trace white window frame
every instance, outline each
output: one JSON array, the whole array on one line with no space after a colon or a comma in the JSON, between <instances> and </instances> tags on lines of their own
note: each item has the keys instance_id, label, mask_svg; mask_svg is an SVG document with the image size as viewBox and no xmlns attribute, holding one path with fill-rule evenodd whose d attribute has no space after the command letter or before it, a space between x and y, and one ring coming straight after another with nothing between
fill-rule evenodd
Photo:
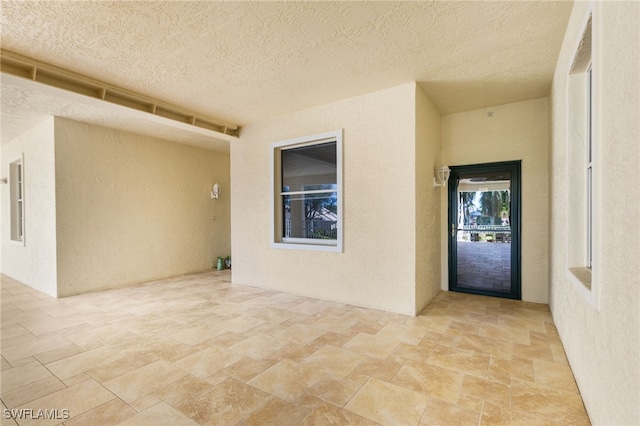
<instances>
[{"instance_id":1,"label":"white window frame","mask_svg":"<svg viewBox=\"0 0 640 426\"><path fill-rule=\"evenodd\" d=\"M343 252L343 191L342 152L343 130L337 130L329 132L296 138L272 143L270 147L271 193L271 247L275 248L286 249L309 250L331 252ZM324 143L335 142L336 146L337 214L337 240L331 240L296 238L283 238L283 216L281 198L282 194L281 187L282 178L281 173L281 151L288 149L324 144ZM305 193L318 192L328 192L325 190L305 191ZM287 194L296 194L297 192L287 192Z\"/></svg>"},{"instance_id":2,"label":"white window frame","mask_svg":"<svg viewBox=\"0 0 640 426\"><path fill-rule=\"evenodd\" d=\"M585 217L584 234L585 238L584 257L584 263L580 265L567 259L566 277L575 289L594 310L599 311L599 270L598 266L599 254L599 225L598 221L600 216L599 193L598 142L598 79L596 39L598 28L595 12L595 2L590 2L590 6L586 9L582 24L583 33L576 41L575 50L577 59L584 43L589 21L591 21L591 35L589 55L587 64L582 69L574 70L575 63L570 65L567 75L583 73L585 83L582 89L570 86L569 90L583 90L585 102L583 111L567 108L570 117L574 114L584 114L585 119L584 136L584 145L585 153L584 157L585 201ZM572 207L567 202L567 219L570 220ZM572 148L568 146L568 160ZM569 144L574 143L570 133ZM571 234L567 234L567 239L571 240ZM584 65L585 56L581 56Z\"/></svg>"},{"instance_id":3,"label":"white window frame","mask_svg":"<svg viewBox=\"0 0 640 426\"><path fill-rule=\"evenodd\" d=\"M10 175L9 179L10 195L10 239L12 243L25 246L25 215L24 162L24 156L22 155L9 163L9 169Z\"/></svg>"}]
</instances>

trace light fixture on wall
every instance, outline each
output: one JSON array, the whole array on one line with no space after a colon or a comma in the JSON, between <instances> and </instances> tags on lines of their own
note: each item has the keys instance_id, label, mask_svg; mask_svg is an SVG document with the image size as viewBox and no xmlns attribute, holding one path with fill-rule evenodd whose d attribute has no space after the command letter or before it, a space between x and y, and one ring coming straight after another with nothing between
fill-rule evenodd
<instances>
[{"instance_id":1,"label":"light fixture on wall","mask_svg":"<svg viewBox=\"0 0 640 426\"><path fill-rule=\"evenodd\" d=\"M218 184L219 183L215 183L212 189L211 194L211 199L218 199L219 197L220 188Z\"/></svg>"},{"instance_id":2,"label":"light fixture on wall","mask_svg":"<svg viewBox=\"0 0 640 426\"><path fill-rule=\"evenodd\" d=\"M449 167L445 165L442 165L436 172L436 177L434 177L434 187L441 187L446 185L449 178L450 174L451 171Z\"/></svg>"}]
</instances>

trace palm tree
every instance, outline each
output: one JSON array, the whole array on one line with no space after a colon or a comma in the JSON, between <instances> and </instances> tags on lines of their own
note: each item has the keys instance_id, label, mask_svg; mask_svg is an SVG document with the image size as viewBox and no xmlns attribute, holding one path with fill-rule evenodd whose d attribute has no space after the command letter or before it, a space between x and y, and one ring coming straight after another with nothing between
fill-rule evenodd
<instances>
[{"instance_id":1,"label":"palm tree","mask_svg":"<svg viewBox=\"0 0 640 426\"><path fill-rule=\"evenodd\" d=\"M501 193L507 191L486 191L482 193L480 199L481 209L483 216L490 218L490 224L501 224L501 215L503 200Z\"/></svg>"},{"instance_id":2,"label":"palm tree","mask_svg":"<svg viewBox=\"0 0 640 426\"><path fill-rule=\"evenodd\" d=\"M460 192L460 207L462 211L463 217L463 225L470 225L470 218L471 208L474 206L473 201L475 197L476 193L474 192Z\"/></svg>"}]
</instances>

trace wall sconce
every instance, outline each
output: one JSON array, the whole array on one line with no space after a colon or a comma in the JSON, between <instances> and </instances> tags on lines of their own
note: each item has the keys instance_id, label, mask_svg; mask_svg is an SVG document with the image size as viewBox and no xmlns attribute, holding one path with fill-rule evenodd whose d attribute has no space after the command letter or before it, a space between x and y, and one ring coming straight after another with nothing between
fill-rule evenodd
<instances>
[{"instance_id":1,"label":"wall sconce","mask_svg":"<svg viewBox=\"0 0 640 426\"><path fill-rule=\"evenodd\" d=\"M436 171L437 177L434 177L434 187L442 187L446 185L449 178L451 172L450 168L445 165L443 165Z\"/></svg>"},{"instance_id":2,"label":"wall sconce","mask_svg":"<svg viewBox=\"0 0 640 426\"><path fill-rule=\"evenodd\" d=\"M219 183L215 183L212 189L211 194L211 199L218 199L219 197L220 188L218 184Z\"/></svg>"}]
</instances>

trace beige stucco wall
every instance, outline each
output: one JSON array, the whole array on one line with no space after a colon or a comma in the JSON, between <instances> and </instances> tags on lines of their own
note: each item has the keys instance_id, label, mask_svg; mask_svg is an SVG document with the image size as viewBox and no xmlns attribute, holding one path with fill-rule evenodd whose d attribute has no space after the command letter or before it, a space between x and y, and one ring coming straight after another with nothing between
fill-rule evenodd
<instances>
[{"instance_id":1,"label":"beige stucco wall","mask_svg":"<svg viewBox=\"0 0 640 426\"><path fill-rule=\"evenodd\" d=\"M229 158L226 154L102 127L57 118L55 122L56 187L57 229L58 295L65 296L115 286L209 269L217 256L227 256L230 252L230 209ZM220 199L212 200L209 194L215 181L221 186Z\"/></svg>"},{"instance_id":2,"label":"beige stucco wall","mask_svg":"<svg viewBox=\"0 0 640 426\"><path fill-rule=\"evenodd\" d=\"M10 141L2 141L2 171L1 176L9 178L9 164L24 155L24 221L25 225L24 245L11 241L10 208L9 185L1 185L1 207L3 212L1 225L2 265L2 273L51 296L56 296L56 240L55 225L56 221L55 200L54 126L53 116L30 123L25 119L25 132Z\"/></svg>"},{"instance_id":3,"label":"beige stucco wall","mask_svg":"<svg viewBox=\"0 0 640 426\"><path fill-rule=\"evenodd\" d=\"M551 177L551 284L550 307L592 424L640 424L640 151L640 36L638 26L640 19L640 2L596 2L593 26L594 42L593 60L596 97L594 106L596 157L594 168L596 193L595 240L593 283L597 297L595 307L580 294L578 286L569 279L567 253L572 244L567 225L573 214L567 178L568 155L568 75L583 28L590 3L576 2L568 27L553 82L551 101L552 110Z\"/></svg>"},{"instance_id":4,"label":"beige stucco wall","mask_svg":"<svg viewBox=\"0 0 640 426\"><path fill-rule=\"evenodd\" d=\"M397 312L413 314L416 308L415 293L416 208L415 109L416 84L402 86L318 107L249 126L244 129L238 141L231 144L233 272L233 282ZM271 235L270 143L330 131L344 129L343 149L344 251L340 253L280 249L270 247Z\"/></svg>"},{"instance_id":5,"label":"beige stucco wall","mask_svg":"<svg viewBox=\"0 0 640 426\"><path fill-rule=\"evenodd\" d=\"M522 160L522 300L547 304L548 298L548 240L549 236L548 223L549 208L548 195L548 147L549 143L548 110L548 99L544 98L442 116L442 161L448 165L466 165L516 160ZM447 191L441 191L441 253L447 253ZM442 288L446 289L448 285L447 259L443 256L442 262ZM487 115L488 111L494 112L492 118Z\"/></svg>"},{"instance_id":6,"label":"beige stucco wall","mask_svg":"<svg viewBox=\"0 0 640 426\"><path fill-rule=\"evenodd\" d=\"M433 181L435 171L440 164L441 146L441 117L430 100L420 87L416 88L416 151L415 155L416 173L415 183L416 193L416 227L415 231L416 253L416 276L415 281L416 303L415 307L416 313L420 312L433 298L440 290L441 275L440 211L439 205L442 188L434 188Z\"/></svg>"}]
</instances>

